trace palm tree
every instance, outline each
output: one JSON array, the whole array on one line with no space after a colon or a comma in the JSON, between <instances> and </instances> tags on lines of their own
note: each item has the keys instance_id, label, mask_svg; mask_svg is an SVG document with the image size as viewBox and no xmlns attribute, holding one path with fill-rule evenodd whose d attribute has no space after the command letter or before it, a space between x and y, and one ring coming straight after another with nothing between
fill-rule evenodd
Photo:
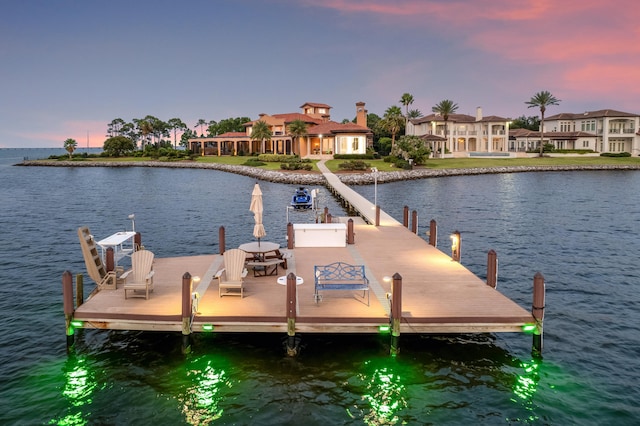
<instances>
[{"instance_id":1,"label":"palm tree","mask_svg":"<svg viewBox=\"0 0 640 426\"><path fill-rule=\"evenodd\" d=\"M446 149L446 144L448 140L447 127L447 123L450 115L455 113L458 109L458 105L451 100L445 99L440 102L433 107L431 111L442 116L445 122L445 145L441 152L441 158L444 158L445 153Z\"/></svg>"},{"instance_id":2,"label":"palm tree","mask_svg":"<svg viewBox=\"0 0 640 426\"><path fill-rule=\"evenodd\" d=\"M405 119L406 117L405 125L405 129L409 119L409 105L410 105L414 102L414 98L411 94L407 93L404 93L400 99L400 103L405 106L405 112L406 110Z\"/></svg>"},{"instance_id":3,"label":"palm tree","mask_svg":"<svg viewBox=\"0 0 640 426\"><path fill-rule=\"evenodd\" d=\"M417 109L410 109L412 110L408 110L407 117L410 119L414 119L421 118L423 115L421 111Z\"/></svg>"},{"instance_id":4,"label":"palm tree","mask_svg":"<svg viewBox=\"0 0 640 426\"><path fill-rule=\"evenodd\" d=\"M390 106L385 112L385 116L377 123L380 127L388 132L392 135L392 151L395 144L395 138L397 133L399 133L405 121L400 108L397 106Z\"/></svg>"},{"instance_id":5,"label":"palm tree","mask_svg":"<svg viewBox=\"0 0 640 426\"><path fill-rule=\"evenodd\" d=\"M271 130L266 122L261 120L259 120L254 123L252 127L251 136L250 136L252 140L262 140L261 153L265 153L265 141L271 140L272 134Z\"/></svg>"},{"instance_id":6,"label":"palm tree","mask_svg":"<svg viewBox=\"0 0 640 426\"><path fill-rule=\"evenodd\" d=\"M72 157L72 155L75 150L77 146L77 141L74 139L68 138L70 139L65 140L64 143L64 149L68 152L70 160Z\"/></svg>"},{"instance_id":7,"label":"palm tree","mask_svg":"<svg viewBox=\"0 0 640 426\"><path fill-rule=\"evenodd\" d=\"M293 138L294 143L292 147L292 154L295 154L294 149L296 142L298 142L299 138L307 135L307 124L303 120L297 119L290 123L289 128L289 133Z\"/></svg>"},{"instance_id":8,"label":"palm tree","mask_svg":"<svg viewBox=\"0 0 640 426\"><path fill-rule=\"evenodd\" d=\"M543 155L543 145L544 123L544 116L547 106L554 105L558 105L561 101L556 98L548 91L542 91L535 94L530 100L525 102L525 103L529 105L528 108L535 107L539 107L541 116L540 123L540 157L544 156Z\"/></svg>"}]
</instances>

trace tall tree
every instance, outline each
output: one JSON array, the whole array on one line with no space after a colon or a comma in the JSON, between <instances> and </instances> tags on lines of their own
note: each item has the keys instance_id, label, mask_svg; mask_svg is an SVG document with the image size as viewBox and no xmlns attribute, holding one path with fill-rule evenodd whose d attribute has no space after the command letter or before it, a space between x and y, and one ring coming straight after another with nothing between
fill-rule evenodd
<instances>
[{"instance_id":1,"label":"tall tree","mask_svg":"<svg viewBox=\"0 0 640 426\"><path fill-rule=\"evenodd\" d=\"M417 109L412 109L408 111L407 115L408 119L414 119L421 118L423 115L421 111Z\"/></svg>"},{"instance_id":2,"label":"tall tree","mask_svg":"<svg viewBox=\"0 0 640 426\"><path fill-rule=\"evenodd\" d=\"M540 157L544 156L543 155L543 151L544 145L543 146L544 124L544 116L547 106L554 105L558 105L561 101L556 98L548 91L540 91L533 96L530 100L525 102L528 106L528 108L535 107L539 107L541 116L540 121Z\"/></svg>"},{"instance_id":3,"label":"tall tree","mask_svg":"<svg viewBox=\"0 0 640 426\"><path fill-rule=\"evenodd\" d=\"M402 127L405 122L401 109L397 106L390 106L385 112L385 114L378 124L380 126L391 134L392 144L392 150L395 144L395 138L402 128Z\"/></svg>"},{"instance_id":4,"label":"tall tree","mask_svg":"<svg viewBox=\"0 0 640 426\"><path fill-rule=\"evenodd\" d=\"M72 157L72 155L75 150L77 146L77 141L74 139L69 138L64 141L64 149L68 152L70 160Z\"/></svg>"},{"instance_id":5,"label":"tall tree","mask_svg":"<svg viewBox=\"0 0 640 426\"><path fill-rule=\"evenodd\" d=\"M181 119L177 118L171 118L167 123L169 128L173 131L174 143L174 149L177 148L177 132L180 131L185 132L183 131L187 130L187 126Z\"/></svg>"},{"instance_id":6,"label":"tall tree","mask_svg":"<svg viewBox=\"0 0 640 426\"><path fill-rule=\"evenodd\" d=\"M409 119L409 105L413 104L414 100L414 96L409 93L404 93L401 98L400 102L405 108L405 129Z\"/></svg>"},{"instance_id":7,"label":"tall tree","mask_svg":"<svg viewBox=\"0 0 640 426\"><path fill-rule=\"evenodd\" d=\"M270 141L272 136L271 130L266 122L261 120L259 120L253 123L252 130L250 137L253 140L261 140L261 153L265 153L265 141Z\"/></svg>"},{"instance_id":8,"label":"tall tree","mask_svg":"<svg viewBox=\"0 0 640 426\"><path fill-rule=\"evenodd\" d=\"M200 135L201 137L204 136L203 131L203 127L208 125L207 121L203 119L199 119L194 128L200 127Z\"/></svg>"},{"instance_id":9,"label":"tall tree","mask_svg":"<svg viewBox=\"0 0 640 426\"><path fill-rule=\"evenodd\" d=\"M445 145L441 151L441 158L444 158L445 153L446 149L446 145L448 141L448 131L447 127L449 116L457 111L458 105L451 100L445 99L440 102L433 107L432 108L432 112L439 114L443 117L445 124Z\"/></svg>"},{"instance_id":10,"label":"tall tree","mask_svg":"<svg viewBox=\"0 0 640 426\"><path fill-rule=\"evenodd\" d=\"M295 150L294 148L296 144L299 140L299 138L307 135L307 124L303 120L297 119L290 123L289 128L289 133L292 137L294 143L292 147L292 153L295 154Z\"/></svg>"}]
</instances>

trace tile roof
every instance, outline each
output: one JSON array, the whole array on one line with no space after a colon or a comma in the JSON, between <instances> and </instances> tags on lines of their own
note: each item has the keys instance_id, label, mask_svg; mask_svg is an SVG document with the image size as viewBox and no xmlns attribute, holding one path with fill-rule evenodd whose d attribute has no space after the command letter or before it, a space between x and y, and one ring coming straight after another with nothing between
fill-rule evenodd
<instances>
[{"instance_id":1,"label":"tile roof","mask_svg":"<svg viewBox=\"0 0 640 426\"><path fill-rule=\"evenodd\" d=\"M545 118L545 120L573 120L593 118L599 118L622 117L638 117L640 114L636 114L618 111L610 109L602 109L604 110L591 111L587 111L583 113L562 113L551 116Z\"/></svg>"},{"instance_id":2,"label":"tile roof","mask_svg":"<svg viewBox=\"0 0 640 426\"><path fill-rule=\"evenodd\" d=\"M354 123L338 123L333 121L329 121L313 126L308 129L308 135L314 135L338 133L350 132L359 133L370 133L371 131L369 128L358 125Z\"/></svg>"}]
</instances>

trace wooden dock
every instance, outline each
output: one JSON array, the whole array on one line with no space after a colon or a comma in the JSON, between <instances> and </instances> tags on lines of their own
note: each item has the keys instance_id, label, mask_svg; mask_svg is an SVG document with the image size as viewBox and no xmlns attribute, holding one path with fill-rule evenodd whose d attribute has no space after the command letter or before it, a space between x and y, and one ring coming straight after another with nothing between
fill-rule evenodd
<instances>
[{"instance_id":1,"label":"wooden dock","mask_svg":"<svg viewBox=\"0 0 640 426\"><path fill-rule=\"evenodd\" d=\"M359 217L333 219L353 222L354 242L343 247L302 247L289 249L287 270L279 270L278 276L255 277L250 272L245 279L244 297L219 296L215 274L222 266L221 254L171 258L156 258L154 265L154 290L150 298L125 298L121 284L116 289L98 291L70 312L66 302L65 312L72 327L125 330L148 330L181 332L185 334L200 332L258 332L295 333L376 333L392 324L391 300L394 292L389 276L401 277L401 311L393 315L400 320L395 334L506 332L522 332L525 326L537 328L541 334L542 322L533 317L532 313L513 302L454 260L384 213L380 217L380 227L369 224ZM326 291L318 304L314 298L314 265L326 265L338 261L365 266L371 289L370 306L361 296L362 292ZM370 221L376 208L354 191L340 187L341 183L332 181L335 176L329 173L328 182L338 191ZM304 282L295 287L295 300L289 300L287 286L277 283L277 277L286 273L301 277ZM197 286L184 291L185 273L201 278ZM185 294L192 296L187 305L192 314L185 314Z\"/></svg>"}]
</instances>

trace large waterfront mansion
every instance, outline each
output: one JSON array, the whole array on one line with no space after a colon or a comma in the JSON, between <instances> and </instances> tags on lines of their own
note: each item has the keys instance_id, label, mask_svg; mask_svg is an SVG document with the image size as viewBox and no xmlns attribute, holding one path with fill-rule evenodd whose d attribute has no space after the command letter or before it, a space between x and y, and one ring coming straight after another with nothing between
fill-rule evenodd
<instances>
[{"instance_id":1,"label":"large waterfront mansion","mask_svg":"<svg viewBox=\"0 0 640 426\"><path fill-rule=\"evenodd\" d=\"M408 121L406 134L430 137L436 151L441 151L442 144L446 146L445 152L452 156L487 155L504 155L535 150L539 147L541 135L539 131L532 131L524 129L509 129L509 119L496 116L484 116L479 106L475 117L463 114L451 114L447 119L445 136L445 122L442 116L434 114ZM640 155L640 115L608 109L577 114L569 113L562 113L545 118L543 132L544 144L552 144L556 149L577 150L591 150L598 153L616 153L627 152L635 156Z\"/></svg>"},{"instance_id":2,"label":"large waterfront mansion","mask_svg":"<svg viewBox=\"0 0 640 426\"><path fill-rule=\"evenodd\" d=\"M364 154L373 143L373 132L367 126L367 112L364 102L356 102L356 123L339 123L331 120L330 115L331 106L325 104L308 102L302 105L299 112L268 115L261 113L258 119L244 124L245 132L229 132L221 135L188 139L191 151L204 155L230 155L264 153L296 154L302 157L338 154ZM472 156L513 156L536 150L540 143L541 132L522 129L509 129L510 119L493 115L483 116L482 107L477 107L475 116L463 114L450 114L446 122L441 115L433 114L407 121L406 134L422 137L435 153L445 151L445 156L461 157ZM618 153L627 152L634 156L640 155L640 115L607 109L582 113L563 113L546 117L544 122L543 143L553 145L556 149L577 150L590 150L596 153ZM254 124L259 121L266 122L272 135L270 140L259 140L251 137ZM307 126L307 135L295 138L289 131L289 127L295 120L302 120Z\"/></svg>"}]
</instances>

